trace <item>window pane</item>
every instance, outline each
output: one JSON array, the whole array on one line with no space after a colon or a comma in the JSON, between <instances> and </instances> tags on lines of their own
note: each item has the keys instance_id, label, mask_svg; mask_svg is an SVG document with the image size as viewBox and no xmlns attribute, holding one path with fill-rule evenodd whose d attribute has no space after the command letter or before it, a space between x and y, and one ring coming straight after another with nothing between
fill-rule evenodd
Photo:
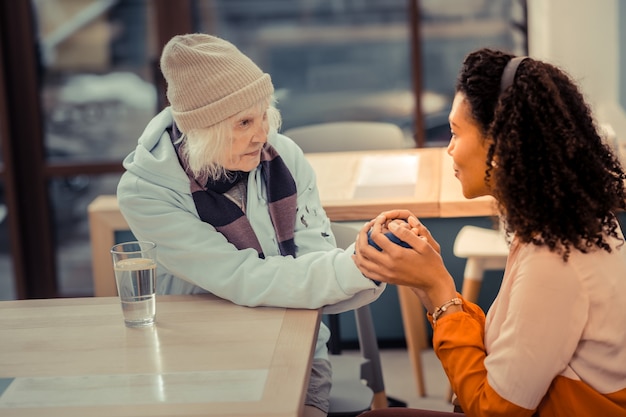
<instances>
[{"instance_id":1,"label":"window pane","mask_svg":"<svg viewBox=\"0 0 626 417\"><path fill-rule=\"evenodd\" d=\"M423 84L427 92L434 92L445 97L447 104L444 112L425 114L430 142L440 145L449 142L448 113L454 94L457 73L465 56L473 50L484 47L502 49L518 55L525 54L526 36L516 25L525 25L524 18L525 12L523 2L518 0L475 0L460 2L453 0L422 0L422 40Z\"/></svg>"},{"instance_id":2,"label":"window pane","mask_svg":"<svg viewBox=\"0 0 626 417\"><path fill-rule=\"evenodd\" d=\"M156 90L153 83L152 30L148 16L149 2L141 0L111 1L105 0L38 0L34 2L39 30L39 43L42 83L42 98L45 123L45 141L49 160L89 161L94 160L121 160L136 144L136 140L156 110Z\"/></svg>"},{"instance_id":3,"label":"window pane","mask_svg":"<svg viewBox=\"0 0 626 417\"><path fill-rule=\"evenodd\" d=\"M15 279L13 265L10 248L9 223L8 210L6 202L4 182L0 179L0 300L14 300L17 296L15 285ZM0 142L3 138L0 134ZM0 165L2 159L0 154Z\"/></svg>"},{"instance_id":4,"label":"window pane","mask_svg":"<svg viewBox=\"0 0 626 417\"><path fill-rule=\"evenodd\" d=\"M9 223L8 212L4 192L4 183L0 180L0 300L14 300L17 296L15 286L15 280L10 248Z\"/></svg>"},{"instance_id":5,"label":"window pane","mask_svg":"<svg viewBox=\"0 0 626 417\"><path fill-rule=\"evenodd\" d=\"M284 121L283 130L301 125L342 120L361 120L388 121L399 125L405 131L408 143L413 144L414 110L408 0L350 1L310 0L306 1L254 0L197 0L198 31L215 34L231 41L272 76ZM438 144L449 139L447 118L453 95L457 71L465 55L475 48L488 45L521 53L525 38L510 22L522 19L523 11L518 0L476 0L461 2L454 0L422 0L421 5L423 93L421 99L427 131L427 141Z\"/></svg>"},{"instance_id":6,"label":"window pane","mask_svg":"<svg viewBox=\"0 0 626 417\"><path fill-rule=\"evenodd\" d=\"M103 161L119 163L136 146L138 137L157 110L156 90L153 77L155 73L155 31L152 25L152 2L148 0L34 0L38 30L42 101L45 135L45 145L49 161L86 163ZM93 291L87 205L99 194L114 194L120 174L93 176L77 174L66 177L49 179L48 190L53 214L58 287L59 296L90 296Z\"/></svg>"},{"instance_id":7,"label":"window pane","mask_svg":"<svg viewBox=\"0 0 626 417\"><path fill-rule=\"evenodd\" d=\"M199 1L200 31L215 34L232 42L255 61L263 70L271 74L283 120L283 130L307 124L345 120L389 121L397 124L407 131L407 137L411 138L413 102L410 65L409 30L406 16L407 0L389 0L382 2L272 1L229 0L225 1Z\"/></svg>"},{"instance_id":8,"label":"window pane","mask_svg":"<svg viewBox=\"0 0 626 417\"><path fill-rule=\"evenodd\" d=\"M14 300L17 296L15 285L15 279L9 243L10 241L8 221L8 211L6 201L4 182L0 174L0 300ZM3 158L0 151L0 170L3 169L2 164ZM5 140L0 133L0 141Z\"/></svg>"},{"instance_id":9,"label":"window pane","mask_svg":"<svg viewBox=\"0 0 626 417\"><path fill-rule=\"evenodd\" d=\"M88 205L99 195L115 193L120 174L94 176L78 175L73 177L55 178L49 184L49 190L55 218L56 232L57 275L59 292L60 296L93 296L93 284L91 259L92 259L87 211Z\"/></svg>"}]
</instances>

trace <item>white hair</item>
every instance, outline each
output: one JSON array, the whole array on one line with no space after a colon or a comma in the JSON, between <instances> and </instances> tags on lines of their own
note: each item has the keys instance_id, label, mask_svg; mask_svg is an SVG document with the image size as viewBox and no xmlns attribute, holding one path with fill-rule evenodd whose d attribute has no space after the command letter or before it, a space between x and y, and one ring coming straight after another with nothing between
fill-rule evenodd
<instances>
[{"instance_id":1,"label":"white hair","mask_svg":"<svg viewBox=\"0 0 626 417\"><path fill-rule=\"evenodd\" d=\"M232 130L233 122L243 114L252 111L266 111L269 128L267 135L275 134L279 130L282 120L279 110L275 106L275 98L260 100L248 109L242 111L210 127L198 129L193 129L180 137L181 149L182 157L187 160L190 169L195 177L216 180L227 176L228 172L220 163L219 159L224 153L228 146L232 145Z\"/></svg>"}]
</instances>

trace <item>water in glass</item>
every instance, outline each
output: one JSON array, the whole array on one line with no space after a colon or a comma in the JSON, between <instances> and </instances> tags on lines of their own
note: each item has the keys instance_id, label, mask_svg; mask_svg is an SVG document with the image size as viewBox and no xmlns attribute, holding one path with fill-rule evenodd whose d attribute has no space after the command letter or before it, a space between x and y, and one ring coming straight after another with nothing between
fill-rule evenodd
<instances>
[{"instance_id":1,"label":"water in glass","mask_svg":"<svg viewBox=\"0 0 626 417\"><path fill-rule=\"evenodd\" d=\"M115 274L125 322L128 327L140 327L154 324L156 314L155 303L155 287L156 265L154 259L142 258L129 258L117 262L115 266Z\"/></svg>"}]
</instances>

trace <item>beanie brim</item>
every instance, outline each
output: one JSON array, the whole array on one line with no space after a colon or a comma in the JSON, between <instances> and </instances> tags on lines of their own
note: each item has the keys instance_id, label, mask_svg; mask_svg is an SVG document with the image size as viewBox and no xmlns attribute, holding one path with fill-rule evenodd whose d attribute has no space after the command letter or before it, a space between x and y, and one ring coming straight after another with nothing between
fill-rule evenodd
<instances>
[{"instance_id":1,"label":"beanie brim","mask_svg":"<svg viewBox=\"0 0 626 417\"><path fill-rule=\"evenodd\" d=\"M202 107L188 111L179 111L174 107L172 107L172 113L177 126L181 132L186 133L194 129L207 128L251 107L263 99L268 99L273 95L274 91L273 85L269 74L264 74L259 79L239 90L217 101Z\"/></svg>"}]
</instances>

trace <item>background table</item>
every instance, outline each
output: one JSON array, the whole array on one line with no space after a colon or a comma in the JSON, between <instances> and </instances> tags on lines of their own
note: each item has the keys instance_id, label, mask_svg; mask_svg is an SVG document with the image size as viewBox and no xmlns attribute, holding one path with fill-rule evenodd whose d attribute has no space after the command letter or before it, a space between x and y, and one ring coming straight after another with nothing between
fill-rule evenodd
<instances>
[{"instance_id":1,"label":"background table","mask_svg":"<svg viewBox=\"0 0 626 417\"><path fill-rule=\"evenodd\" d=\"M157 325L151 328L125 328L118 297L10 301L0 302L0 416L173 416L299 416L302 410L320 316L319 311L261 307L248 309L210 295L157 297Z\"/></svg>"},{"instance_id":2,"label":"background table","mask_svg":"<svg viewBox=\"0 0 626 417\"><path fill-rule=\"evenodd\" d=\"M415 149L380 151L360 151L305 154L306 158L312 165L317 175L317 182L321 200L328 217L333 221L356 221L369 220L388 208L407 208L422 217L439 217L441 154L440 148L422 148ZM389 167L385 165L386 170L377 174L398 180L391 180L382 185L359 183L360 175L368 168L368 164L374 165L369 168L375 170L377 161L388 161L393 162L394 158L398 158L399 165ZM408 156L417 160L417 168L414 172L403 170L402 158Z\"/></svg>"}]
</instances>

